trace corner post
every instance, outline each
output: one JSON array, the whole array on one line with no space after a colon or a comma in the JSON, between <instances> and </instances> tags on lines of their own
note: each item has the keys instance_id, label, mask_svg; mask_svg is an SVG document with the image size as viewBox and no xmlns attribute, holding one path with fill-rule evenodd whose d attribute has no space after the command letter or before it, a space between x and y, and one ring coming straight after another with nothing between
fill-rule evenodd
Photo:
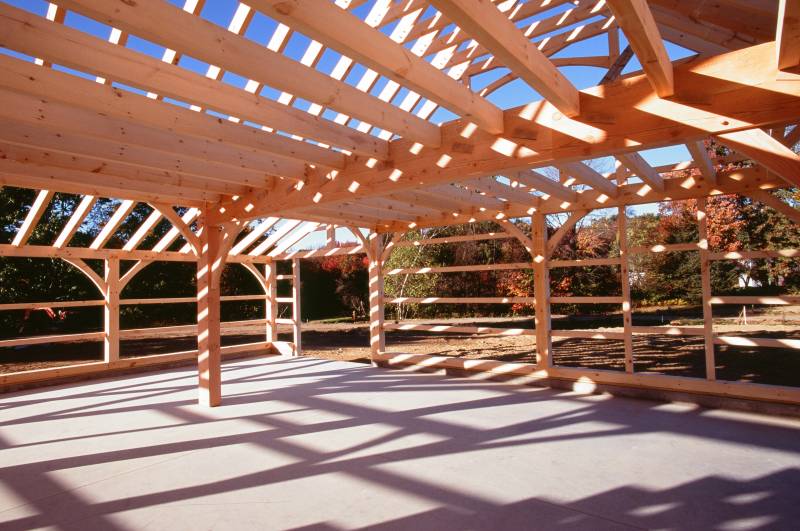
<instances>
[{"instance_id":1,"label":"corner post","mask_svg":"<svg viewBox=\"0 0 800 531\"><path fill-rule=\"evenodd\" d=\"M221 255L223 235L223 228L216 224L210 223L206 215L201 220L197 266L197 312L199 396L199 405L209 407L219 406L221 402L221 379L220 280L224 261Z\"/></svg>"},{"instance_id":2,"label":"corner post","mask_svg":"<svg viewBox=\"0 0 800 531\"><path fill-rule=\"evenodd\" d=\"M302 352L302 339L301 334L302 330L301 297L301 281L300 260L297 258L292 258L292 293L293 337L294 347L292 353L293 356L300 356Z\"/></svg>"},{"instance_id":3,"label":"corner post","mask_svg":"<svg viewBox=\"0 0 800 531\"><path fill-rule=\"evenodd\" d=\"M550 283L547 246L548 238L545 215L537 212L531 216L532 251L534 278L535 316L535 324L537 359L537 365L539 369L546 369L552 366L552 358L551 354L552 348L550 302Z\"/></svg>"},{"instance_id":4,"label":"corner post","mask_svg":"<svg viewBox=\"0 0 800 531\"><path fill-rule=\"evenodd\" d=\"M105 363L112 363L119 360L120 346L120 263L119 257L110 257L105 260L104 283L104 359Z\"/></svg>"},{"instance_id":5,"label":"corner post","mask_svg":"<svg viewBox=\"0 0 800 531\"><path fill-rule=\"evenodd\" d=\"M374 232L369 235L368 256L369 260L368 273L368 278L370 317L370 348L374 364L375 356L385 351L384 308L384 284L382 254L381 235Z\"/></svg>"}]
</instances>

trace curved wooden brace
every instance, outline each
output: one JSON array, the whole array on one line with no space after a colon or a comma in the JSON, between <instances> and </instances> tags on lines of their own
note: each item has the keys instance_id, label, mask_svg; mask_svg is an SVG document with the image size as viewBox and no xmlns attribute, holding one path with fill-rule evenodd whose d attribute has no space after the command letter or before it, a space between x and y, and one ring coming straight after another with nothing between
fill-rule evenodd
<instances>
[{"instance_id":1,"label":"curved wooden brace","mask_svg":"<svg viewBox=\"0 0 800 531\"><path fill-rule=\"evenodd\" d=\"M153 262L152 260L140 260L123 275L121 277L119 281L119 288L121 292L129 282L142 270Z\"/></svg>"},{"instance_id":2,"label":"curved wooden brace","mask_svg":"<svg viewBox=\"0 0 800 531\"><path fill-rule=\"evenodd\" d=\"M401 240L402 240L406 233L404 232L396 232L388 243L384 247L383 251L380 258L381 263L385 263L389 258L396 244Z\"/></svg>"},{"instance_id":3,"label":"curved wooden brace","mask_svg":"<svg viewBox=\"0 0 800 531\"><path fill-rule=\"evenodd\" d=\"M520 241L520 242L533 257L534 255L534 247L533 242L531 238L524 234L524 232L517 227L509 220L505 220L501 225L504 231L508 233Z\"/></svg>"},{"instance_id":4,"label":"curved wooden brace","mask_svg":"<svg viewBox=\"0 0 800 531\"><path fill-rule=\"evenodd\" d=\"M254 264L250 263L241 263L242 266L252 274L261 286L264 291L265 295L269 293L269 289L268 282L265 276L256 268Z\"/></svg>"},{"instance_id":5,"label":"curved wooden brace","mask_svg":"<svg viewBox=\"0 0 800 531\"><path fill-rule=\"evenodd\" d=\"M171 206L159 203L150 203L150 205L161 213L181 234L188 243L197 257L200 253L200 245L199 238L174 210Z\"/></svg>"},{"instance_id":6,"label":"curved wooden brace","mask_svg":"<svg viewBox=\"0 0 800 531\"><path fill-rule=\"evenodd\" d=\"M568 231L575 227L578 222L590 212L589 210L579 210L572 213L568 218L550 238L547 243L547 251L548 257L553 253L555 249L564 237Z\"/></svg>"},{"instance_id":7,"label":"curved wooden brace","mask_svg":"<svg viewBox=\"0 0 800 531\"><path fill-rule=\"evenodd\" d=\"M63 260L77 268L79 270L97 287L101 294L105 294L107 289L107 285L103 278L99 275L82 259L62 257Z\"/></svg>"},{"instance_id":8,"label":"curved wooden brace","mask_svg":"<svg viewBox=\"0 0 800 531\"><path fill-rule=\"evenodd\" d=\"M372 248L368 238L364 236L362 232L357 228L352 227L350 226L345 227L359 240L362 242L369 258L372 260L373 258Z\"/></svg>"}]
</instances>

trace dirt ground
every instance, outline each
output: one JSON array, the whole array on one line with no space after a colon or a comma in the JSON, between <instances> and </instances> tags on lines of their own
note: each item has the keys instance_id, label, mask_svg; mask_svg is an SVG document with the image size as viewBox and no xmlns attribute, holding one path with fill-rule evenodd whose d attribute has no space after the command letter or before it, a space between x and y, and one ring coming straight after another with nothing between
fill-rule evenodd
<instances>
[{"instance_id":1,"label":"dirt ground","mask_svg":"<svg viewBox=\"0 0 800 531\"><path fill-rule=\"evenodd\" d=\"M387 335L387 351L462 357L463 358L529 362L535 361L534 336L512 336L457 334L433 334L422 331L389 331ZM718 346L716 350L717 378L724 380L736 380L794 386L800 386L800 352L789 349ZM635 370L684 376L705 377L703 337L679 337L664 335L633 336ZM329 359L368 362L368 323L308 323L303 325L303 355ZM0 373L5 373L73 364L102 359L102 345L96 341L0 349ZM563 339L553 341L554 364L624 371L624 354L622 340ZM735 315L715 320L715 332L749 337L800 338L800 312L754 314L745 326ZM121 352L122 357L148 355L194 349L196 345L194 337L164 336L153 339L122 341ZM553 316L553 329L601 329L607 331L621 331L621 317L613 316ZM533 328L532 318L470 318L426 320L426 324L452 324L514 328ZM666 315L662 312L634 316L634 325L696 326L700 324L693 310ZM248 326L223 337L223 345L246 343L264 339ZM291 340L288 328L281 327L280 339Z\"/></svg>"}]
</instances>

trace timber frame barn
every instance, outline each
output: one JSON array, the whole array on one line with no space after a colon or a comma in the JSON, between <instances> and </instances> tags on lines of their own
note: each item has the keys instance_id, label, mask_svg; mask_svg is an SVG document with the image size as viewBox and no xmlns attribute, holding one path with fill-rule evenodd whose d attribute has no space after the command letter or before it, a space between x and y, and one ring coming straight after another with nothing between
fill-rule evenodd
<instances>
[{"instance_id":1,"label":"timber frame barn","mask_svg":"<svg viewBox=\"0 0 800 531\"><path fill-rule=\"evenodd\" d=\"M84 272L98 288L100 299L60 304L104 307L105 330L83 338L104 341L104 362L2 375L4 386L197 357L200 404L213 407L223 402L220 274L226 263L241 263L263 286L265 341L245 347L292 356L300 354L299 259L342 253L366 253L369 258L370 338L373 362L385 365L418 365L523 375L547 381L582 382L800 404L799 388L716 380L714 344L739 344L743 339L715 334L711 323L714 304L797 304L797 297L723 297L711 292L709 264L716 260L798 256L798 249L765 249L736 253L713 253L706 242L705 198L721 194L744 194L800 222L800 212L770 191L800 186L800 159L793 149L800 137L800 3L793 0L719 0L713 3L672 0L247 0L224 22L200 17L205 1L125 0L58 0L41 16L0 1L0 143L0 185L36 189L36 198L12 243L0 246L2 257L62 258ZM473 238L517 238L530 253L530 262L513 266L534 269L535 295L520 302L535 303L535 330L471 329L467 331L529 335L536 345L538 364L511 364L386 352L384 332L400 328L447 332L446 327L384 323L384 304L454 302L481 303L518 302L515 298L384 299L382 266L394 247L416 244L403 238L408 230L490 220L506 230ZM657 331L632 325L628 260L633 254L679 250L701 253L704 326L672 328L669 334L702 336L705 341L705 379L635 373L631 337ZM156 302L120 299L121 290L151 262L171 260L197 263L196 351L121 360L118 341L137 332L119 329L119 305ZM549 270L556 267L582 267L593 263L550 260L550 253L566 231L593 209L619 208L621 256L594 261L620 267L621 296L550 297ZM629 248L625 236L625 207L681 199L698 199L699 242L671 247ZM554 366L550 341L559 335L622 340L626 371L616 372ZM624 332L551 331L550 303L619 303L624 317ZM28 241L54 193L81 194L82 200L55 241L46 246ZM89 247L70 246L70 241L99 197L119 199L119 206ZM108 240L138 203L149 203L153 213L121 249L107 248ZM684 144L693 158L677 166L651 167L641 151ZM542 96L521 106L502 109L490 97L511 83L522 83ZM600 85L579 91L559 68L596 67L608 70ZM598 36L607 42L607 54L586 56L559 52ZM104 39L64 23L79 14L107 29ZM155 225L166 220L173 229L150 249L139 246ZM328 246L310 251L295 250L307 235L327 230ZM273 20L274 33L254 39L245 34L255 20ZM710 139L730 149L729 160L712 159L703 146ZM350 228L359 243L336 247L333 227ZM797 340L747 339L749 345L800 348ZM585 161L615 156L615 171L603 175ZM4 339L2 346L60 342L64 337ZM300 34L308 46L299 58L285 54L288 41ZM568 214L568 221L554 235L547 232L546 215ZM162 57L144 53L130 44L135 38L161 47ZM294 326L294 342L277 341L277 324ZM671 62L665 40L694 53ZM293 297L277 297L277 282L294 282ZM293 260L294 275L276 274L279 260ZM292 319L277 319L279 304L294 305ZM502 73L476 90L473 80L489 72ZM185 66L183 56L205 64L205 75ZM0 305L1 310L36 308L42 302ZM532 233L524 232L511 220L530 217ZM100 276L85 260L104 260L106 273ZM635 56L642 70L621 74ZM556 179L542 169L558 169Z\"/></svg>"}]
</instances>

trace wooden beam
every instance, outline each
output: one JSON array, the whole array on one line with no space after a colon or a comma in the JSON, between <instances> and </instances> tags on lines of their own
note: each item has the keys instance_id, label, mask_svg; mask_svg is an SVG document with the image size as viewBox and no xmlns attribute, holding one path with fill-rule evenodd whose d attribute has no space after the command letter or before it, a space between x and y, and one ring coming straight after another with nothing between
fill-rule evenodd
<instances>
[{"instance_id":1,"label":"wooden beam","mask_svg":"<svg viewBox=\"0 0 800 531\"><path fill-rule=\"evenodd\" d=\"M800 210L791 206L769 192L760 190L758 191L754 191L749 194L752 198L773 209L779 212L795 223L800 225Z\"/></svg>"},{"instance_id":2,"label":"wooden beam","mask_svg":"<svg viewBox=\"0 0 800 531\"><path fill-rule=\"evenodd\" d=\"M713 310L711 300L712 291L711 280L711 269L708 250L708 229L707 204L705 198L700 198L697 203L697 215L700 250L701 287L703 314L703 327L706 379L712 381L716 379L716 372L713 325Z\"/></svg>"},{"instance_id":3,"label":"wooden beam","mask_svg":"<svg viewBox=\"0 0 800 531\"><path fill-rule=\"evenodd\" d=\"M544 214L538 212L531 217L531 235L532 247L529 251L531 255L534 275L535 319L536 346L537 364L538 368L547 368L553 365L552 347L550 301L550 281L547 244L548 242L546 218Z\"/></svg>"},{"instance_id":4,"label":"wooden beam","mask_svg":"<svg viewBox=\"0 0 800 531\"><path fill-rule=\"evenodd\" d=\"M643 69L658 96L663 98L671 96L674 92L673 68L657 26L646 0L609 0L609 6L617 21L625 34Z\"/></svg>"},{"instance_id":5,"label":"wooden beam","mask_svg":"<svg viewBox=\"0 0 800 531\"><path fill-rule=\"evenodd\" d=\"M203 19L186 13L162 0L139 0L119 5L102 0L62 0L62 6L156 43L162 44L198 59L247 77L258 82L330 107L430 147L437 147L440 143L440 132L437 126L408 113L398 112L398 108L360 91L356 88L282 55Z\"/></svg>"},{"instance_id":6,"label":"wooden beam","mask_svg":"<svg viewBox=\"0 0 800 531\"><path fill-rule=\"evenodd\" d=\"M137 202L132 200L123 200L109 219L103 228L90 245L89 248L94 250L99 249L109 240L136 206Z\"/></svg>"},{"instance_id":7,"label":"wooden beam","mask_svg":"<svg viewBox=\"0 0 800 531\"><path fill-rule=\"evenodd\" d=\"M232 255L238 255L243 252L258 239L275 225L280 219L276 217L269 217L261 222L259 225L254 228L243 238L233 246L229 254Z\"/></svg>"},{"instance_id":8,"label":"wooden beam","mask_svg":"<svg viewBox=\"0 0 800 531\"><path fill-rule=\"evenodd\" d=\"M151 213L127 242L123 245L123 250L130 251L135 250L147 236L162 219L163 215L158 209L154 209Z\"/></svg>"},{"instance_id":9,"label":"wooden beam","mask_svg":"<svg viewBox=\"0 0 800 531\"><path fill-rule=\"evenodd\" d=\"M467 85L458 82L398 43L349 12L336 6L327 0L286 1L282 0L251 0L250 5L271 17L328 46L431 100L436 101L493 134L501 134L504 128L502 111L493 104L471 91Z\"/></svg>"},{"instance_id":10,"label":"wooden beam","mask_svg":"<svg viewBox=\"0 0 800 531\"><path fill-rule=\"evenodd\" d=\"M381 243L381 235L373 232L369 235L368 257L369 255L368 276L369 310L370 323L369 327L370 337L370 350L372 359L386 351L384 325L384 285L382 256L383 250Z\"/></svg>"},{"instance_id":11,"label":"wooden beam","mask_svg":"<svg viewBox=\"0 0 800 531\"><path fill-rule=\"evenodd\" d=\"M120 352L120 293L121 289L120 284L120 260L116 257L111 257L105 260L104 283L103 298L104 296L104 362L109 363L119 360Z\"/></svg>"},{"instance_id":12,"label":"wooden beam","mask_svg":"<svg viewBox=\"0 0 800 531\"><path fill-rule=\"evenodd\" d=\"M624 154L619 154L616 158L627 168L644 182L651 186L655 190L664 191L664 180L656 170L648 164L642 156L635 152Z\"/></svg>"},{"instance_id":13,"label":"wooden beam","mask_svg":"<svg viewBox=\"0 0 800 531\"><path fill-rule=\"evenodd\" d=\"M295 258L291 260L292 270L292 285L291 289L292 311L292 321L293 343L292 355L296 357L302 355L302 317L301 294L302 281L301 276L301 264L299 258Z\"/></svg>"},{"instance_id":14,"label":"wooden beam","mask_svg":"<svg viewBox=\"0 0 800 531\"><path fill-rule=\"evenodd\" d=\"M713 184L716 183L717 175L716 169L703 140L693 141L686 144L687 148L700 171L704 179Z\"/></svg>"},{"instance_id":15,"label":"wooden beam","mask_svg":"<svg viewBox=\"0 0 800 531\"><path fill-rule=\"evenodd\" d=\"M72 214L53 245L55 248L62 248L68 245L70 241L82 224L84 220L97 202L97 197L90 195L85 195Z\"/></svg>"},{"instance_id":16,"label":"wooden beam","mask_svg":"<svg viewBox=\"0 0 800 531\"><path fill-rule=\"evenodd\" d=\"M43 105L51 99L108 116L149 127L212 140L272 154L272 164L261 169L267 173L288 177L296 177L303 174L307 165L302 160L332 168L342 167L344 155L309 144L292 141L276 135L162 102L156 101L132 92L101 84L49 69L44 69L27 62L7 56L0 56L0 69L4 74L0 79L0 86L15 92L38 97L44 100ZM283 149L295 158L276 155Z\"/></svg>"},{"instance_id":17,"label":"wooden beam","mask_svg":"<svg viewBox=\"0 0 800 531\"><path fill-rule=\"evenodd\" d=\"M223 245L222 227L201 222L202 226L200 233L200 253L198 257L196 278L197 294L197 326L199 405L207 407L220 406L222 397L221 386L220 285L219 281L224 265L224 257L221 251Z\"/></svg>"},{"instance_id":18,"label":"wooden beam","mask_svg":"<svg viewBox=\"0 0 800 531\"><path fill-rule=\"evenodd\" d=\"M216 111L287 132L298 134L348 150L381 159L387 156L388 146L385 141L289 106L259 96L177 66L137 52L128 48L103 41L78 30L48 22L37 16L0 3L0 42L10 49L45 58L55 63L86 72L93 72L107 79L134 86L182 101L187 101ZM303 148L284 136L279 142L283 142L287 148L284 154L292 153L292 147Z\"/></svg>"},{"instance_id":19,"label":"wooden beam","mask_svg":"<svg viewBox=\"0 0 800 531\"><path fill-rule=\"evenodd\" d=\"M17 247L25 245L32 234L35 228L48 206L55 192L48 190L40 190L37 195L22 224L16 233L11 245Z\"/></svg>"},{"instance_id":20,"label":"wooden beam","mask_svg":"<svg viewBox=\"0 0 800 531\"><path fill-rule=\"evenodd\" d=\"M778 69L785 70L800 66L800 4L795 0L779 0L777 31L776 32L776 45Z\"/></svg>"},{"instance_id":21,"label":"wooden beam","mask_svg":"<svg viewBox=\"0 0 800 531\"><path fill-rule=\"evenodd\" d=\"M491 52L499 62L506 66L548 100L566 116L576 116L580 109L578 91L572 84L526 36L493 3L482 0L432 0L431 4L468 34L472 36Z\"/></svg>"},{"instance_id":22,"label":"wooden beam","mask_svg":"<svg viewBox=\"0 0 800 531\"><path fill-rule=\"evenodd\" d=\"M577 199L577 193L573 190L556 181L549 178L534 170L525 170L516 173L512 180L537 190L548 195L571 203Z\"/></svg>"},{"instance_id":23,"label":"wooden beam","mask_svg":"<svg viewBox=\"0 0 800 531\"><path fill-rule=\"evenodd\" d=\"M757 128L721 134L717 136L720 142L750 158L765 167L779 176L792 186L800 186L800 157L784 144L761 129Z\"/></svg>"},{"instance_id":24,"label":"wooden beam","mask_svg":"<svg viewBox=\"0 0 800 531\"><path fill-rule=\"evenodd\" d=\"M612 198L617 196L619 192L617 186L601 174L583 162L571 162L555 165L560 169L580 183L589 186L598 191Z\"/></svg>"}]
</instances>

